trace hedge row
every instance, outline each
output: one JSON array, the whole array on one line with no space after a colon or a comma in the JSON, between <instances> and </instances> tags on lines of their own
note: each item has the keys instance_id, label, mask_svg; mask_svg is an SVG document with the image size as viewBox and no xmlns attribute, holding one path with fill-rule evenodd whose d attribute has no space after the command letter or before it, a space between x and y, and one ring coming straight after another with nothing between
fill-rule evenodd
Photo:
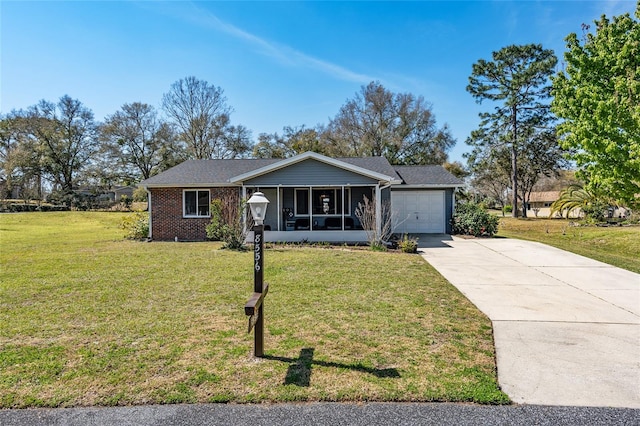
<instances>
[{"instance_id":1,"label":"hedge row","mask_svg":"<svg viewBox=\"0 0 640 426\"><path fill-rule=\"evenodd\" d=\"M69 211L70 208L66 206L54 205L40 205L40 206L33 204L20 204L16 203L6 204L0 204L0 213L7 212L7 213L18 212L34 212L63 211Z\"/></svg>"}]
</instances>

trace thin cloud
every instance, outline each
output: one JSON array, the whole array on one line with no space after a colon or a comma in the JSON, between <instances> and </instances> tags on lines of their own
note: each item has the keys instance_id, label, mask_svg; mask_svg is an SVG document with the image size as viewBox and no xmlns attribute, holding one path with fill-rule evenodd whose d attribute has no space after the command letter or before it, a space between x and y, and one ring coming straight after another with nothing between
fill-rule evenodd
<instances>
[{"instance_id":1,"label":"thin cloud","mask_svg":"<svg viewBox=\"0 0 640 426\"><path fill-rule=\"evenodd\" d=\"M378 79L368 75L355 72L336 64L316 58L284 45L268 41L222 20L207 10L197 6L191 2L179 3L160 3L160 11L171 16L223 33L242 41L257 48L260 53L290 67L302 67L315 70L341 80L365 84Z\"/></svg>"}]
</instances>

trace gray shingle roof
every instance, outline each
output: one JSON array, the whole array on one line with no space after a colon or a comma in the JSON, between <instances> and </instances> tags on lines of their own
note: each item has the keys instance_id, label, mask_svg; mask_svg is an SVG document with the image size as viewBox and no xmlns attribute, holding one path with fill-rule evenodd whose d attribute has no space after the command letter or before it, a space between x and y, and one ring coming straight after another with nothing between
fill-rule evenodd
<instances>
[{"instance_id":1,"label":"gray shingle roof","mask_svg":"<svg viewBox=\"0 0 640 426\"><path fill-rule=\"evenodd\" d=\"M258 169L282 160L280 159L212 159L210 160L188 160L142 182L141 185L152 185L213 185L228 184L232 177Z\"/></svg>"},{"instance_id":2,"label":"gray shingle roof","mask_svg":"<svg viewBox=\"0 0 640 426\"><path fill-rule=\"evenodd\" d=\"M366 169L391 177L395 178L397 176L394 167L390 165L387 159L383 157L350 157L346 158L337 158L335 159L358 167Z\"/></svg>"},{"instance_id":3,"label":"gray shingle roof","mask_svg":"<svg viewBox=\"0 0 640 426\"><path fill-rule=\"evenodd\" d=\"M142 182L142 186L209 186L229 184L231 178L283 161L279 159L213 159L211 160L188 160L180 164ZM337 160L365 169L394 178L399 177L406 185L461 185L462 181L452 175L440 166L435 165L429 166L393 166L383 157L353 157L351 158L338 158Z\"/></svg>"},{"instance_id":4,"label":"gray shingle roof","mask_svg":"<svg viewBox=\"0 0 640 426\"><path fill-rule=\"evenodd\" d=\"M440 165L425 165L423 166L394 166L398 176L402 179L404 184L409 185L430 185L453 186L463 185L462 179L461 180L450 173Z\"/></svg>"}]
</instances>

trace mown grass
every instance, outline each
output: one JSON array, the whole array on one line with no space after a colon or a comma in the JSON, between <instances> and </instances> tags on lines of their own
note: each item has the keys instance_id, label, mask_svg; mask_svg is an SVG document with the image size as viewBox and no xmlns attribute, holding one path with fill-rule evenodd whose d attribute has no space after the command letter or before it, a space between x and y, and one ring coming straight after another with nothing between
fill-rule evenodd
<instances>
[{"instance_id":1,"label":"mown grass","mask_svg":"<svg viewBox=\"0 0 640 426\"><path fill-rule=\"evenodd\" d=\"M123 240L119 213L66 213L1 214L0 220L0 407L115 405L158 403L322 401L469 401L481 403L509 403L507 396L497 388L491 322L419 256L337 248L274 248L265 252L265 279L271 284L266 303L265 358L257 360L252 357L253 339L248 333L243 307L252 290L252 254L220 250L216 243L144 243Z\"/></svg>"},{"instance_id":2,"label":"mown grass","mask_svg":"<svg viewBox=\"0 0 640 426\"><path fill-rule=\"evenodd\" d=\"M510 218L501 218L498 236L522 239L541 242L615 266L635 272L640 274L640 226L616 226L608 227L586 226L576 226L574 222L564 219Z\"/></svg>"}]
</instances>

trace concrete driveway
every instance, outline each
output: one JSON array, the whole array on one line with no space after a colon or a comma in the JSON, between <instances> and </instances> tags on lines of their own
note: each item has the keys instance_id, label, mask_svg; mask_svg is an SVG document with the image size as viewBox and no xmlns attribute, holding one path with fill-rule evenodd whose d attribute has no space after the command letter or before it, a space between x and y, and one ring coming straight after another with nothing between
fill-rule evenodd
<instances>
[{"instance_id":1,"label":"concrete driveway","mask_svg":"<svg viewBox=\"0 0 640 426\"><path fill-rule=\"evenodd\" d=\"M419 244L423 257L492 320L494 330L499 384L514 402L530 404L640 408L640 275L539 243L513 239L466 239L444 236L421 236Z\"/></svg>"}]
</instances>

